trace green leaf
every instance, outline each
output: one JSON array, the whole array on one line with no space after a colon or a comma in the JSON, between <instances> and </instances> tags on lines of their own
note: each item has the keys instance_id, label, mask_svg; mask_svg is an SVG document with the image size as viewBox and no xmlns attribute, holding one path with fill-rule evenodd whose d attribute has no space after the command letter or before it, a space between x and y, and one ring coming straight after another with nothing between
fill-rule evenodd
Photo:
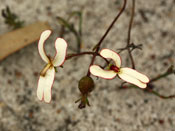
<instances>
[{"instance_id":1,"label":"green leaf","mask_svg":"<svg viewBox=\"0 0 175 131\"><path fill-rule=\"evenodd\" d=\"M3 9L1 13L4 19L5 19L4 22L8 25L12 27L14 29L21 28L23 26L24 22L25 21L20 21L18 17L15 13L11 12L9 7L7 5L6 9Z\"/></svg>"},{"instance_id":2,"label":"green leaf","mask_svg":"<svg viewBox=\"0 0 175 131\"><path fill-rule=\"evenodd\" d=\"M60 17L57 17L58 22L62 25L66 27L71 31L72 31L72 26L64 19Z\"/></svg>"}]
</instances>

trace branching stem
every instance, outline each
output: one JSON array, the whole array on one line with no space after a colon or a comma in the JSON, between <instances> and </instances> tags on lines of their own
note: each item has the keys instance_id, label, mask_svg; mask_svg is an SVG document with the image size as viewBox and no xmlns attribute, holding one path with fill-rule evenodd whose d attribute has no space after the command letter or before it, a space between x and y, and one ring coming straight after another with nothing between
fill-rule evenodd
<instances>
[{"instance_id":1,"label":"branching stem","mask_svg":"<svg viewBox=\"0 0 175 131\"><path fill-rule=\"evenodd\" d=\"M92 65L93 65L94 62L96 57L98 54L98 52L103 41L109 32L112 28L115 23L121 15L125 9L127 1L128 0L124 0L124 2L123 6L120 11L112 22L111 24L106 31L100 40L97 44L95 49L95 53L94 53L90 64L89 67ZM90 76L90 71L88 70L87 76Z\"/></svg>"},{"instance_id":2,"label":"branching stem","mask_svg":"<svg viewBox=\"0 0 175 131\"><path fill-rule=\"evenodd\" d=\"M131 31L133 22L135 11L135 0L132 0L132 12L130 21L128 31L128 36L127 43L127 47L131 46L130 45L131 33ZM132 68L135 69L135 65L133 57L131 53L131 52L130 48L127 48L130 59L131 60Z\"/></svg>"},{"instance_id":3,"label":"branching stem","mask_svg":"<svg viewBox=\"0 0 175 131\"><path fill-rule=\"evenodd\" d=\"M96 54L96 52L80 52L82 53L73 54L69 54L66 56L66 60L68 60L74 57L76 57L84 55L92 55ZM110 64L109 63L109 61L103 57L98 53L97 54L97 56L99 56L106 61L106 63Z\"/></svg>"}]
</instances>

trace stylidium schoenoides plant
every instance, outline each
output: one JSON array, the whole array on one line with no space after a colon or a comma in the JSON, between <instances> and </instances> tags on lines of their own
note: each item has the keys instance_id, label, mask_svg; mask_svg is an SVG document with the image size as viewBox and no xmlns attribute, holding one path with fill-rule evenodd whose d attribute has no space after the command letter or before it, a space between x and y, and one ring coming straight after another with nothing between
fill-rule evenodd
<instances>
[{"instance_id":1,"label":"stylidium schoenoides plant","mask_svg":"<svg viewBox=\"0 0 175 131\"><path fill-rule=\"evenodd\" d=\"M57 67L63 65L64 61L70 59L74 57L77 57L85 55L92 55L92 57L88 70L87 75L82 77L79 81L78 87L81 94L81 98L76 101L77 102L81 101L78 107L81 109L86 107L86 105L90 106L88 99L89 94L94 90L95 85L93 79L91 78L91 74L98 77L106 79L112 79L117 76L127 82L133 84L132 86L127 86L142 89L159 97L164 99L175 98L175 95L165 96L164 96L153 90L154 85L152 83L158 80L171 74L175 73L173 66L172 66L164 73L156 77L149 80L149 78L145 75L135 70L135 65L134 60L132 56L132 51L137 48L139 47L134 44L130 44L133 42L130 42L131 36L131 29L134 15L135 5L135 0L132 0L132 13L131 18L129 23L128 32L127 44L125 48L122 48L121 52L125 50L128 50L129 57L131 61L132 67L133 68L127 68L129 67L122 68L121 65L121 59L119 55L115 51L108 49L103 49L99 51L102 43L105 38L109 32L112 28L114 24L118 19L121 15L125 9L127 1L128 0L124 0L123 6L122 7L120 11L116 16L104 34L97 44L94 46L93 51L91 51L81 52L79 49L78 53L72 54L67 54L66 56L67 48L67 43L61 38L57 38L55 42L56 54L54 58L52 59L48 56L46 54L44 48L44 44L46 40L50 36L51 32L50 30L47 30L42 33L38 44L38 49L42 59L47 63L43 70L41 71L39 81L38 80L37 96L39 100L44 100L48 104L51 100L51 91L52 85L54 81L55 71L55 67ZM97 55L107 62L107 68L102 68L101 66L97 65L94 64L96 57ZM113 63L109 63L108 59L112 59ZM79 42L78 45L80 44Z\"/></svg>"},{"instance_id":2,"label":"stylidium schoenoides plant","mask_svg":"<svg viewBox=\"0 0 175 131\"><path fill-rule=\"evenodd\" d=\"M121 60L120 55L115 52L109 49L103 49L100 51L100 55L105 58L107 59L108 58L113 60L115 64L109 65L108 69L105 70L101 68L101 67L97 65L93 65L90 67L90 71L93 75L106 79L112 79L118 75L119 77L127 82L131 83L141 88L146 88L147 86L148 81L149 83L149 78L146 76L140 73L133 69L129 68L121 68Z\"/></svg>"},{"instance_id":3,"label":"stylidium schoenoides plant","mask_svg":"<svg viewBox=\"0 0 175 131\"><path fill-rule=\"evenodd\" d=\"M38 50L41 57L43 61L45 61L47 63L43 70L41 71L39 80L38 81L37 96L39 100L43 100L47 103L49 103L51 100L51 89L54 81L55 73L55 67L62 66L65 60L67 48L67 44L65 40L61 38L57 38L55 42L55 46L56 52L55 56L52 60L49 56L46 55L44 48L44 44L46 40L47 40L51 33L51 31L50 30L46 30L41 34L40 39L38 45Z\"/></svg>"}]
</instances>

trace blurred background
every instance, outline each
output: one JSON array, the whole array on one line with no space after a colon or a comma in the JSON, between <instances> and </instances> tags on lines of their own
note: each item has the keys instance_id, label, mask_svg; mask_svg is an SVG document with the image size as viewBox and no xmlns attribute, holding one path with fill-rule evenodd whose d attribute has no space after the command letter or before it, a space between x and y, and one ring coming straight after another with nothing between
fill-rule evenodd
<instances>
[{"instance_id":1,"label":"blurred background","mask_svg":"<svg viewBox=\"0 0 175 131\"><path fill-rule=\"evenodd\" d=\"M45 64L39 56L36 41L30 45L23 48L0 61L0 131L175 131L175 99L162 99L150 93L137 89L119 89L120 86L123 81L117 78L111 80L97 79L93 77L96 87L89 97L91 106L82 110L78 109L78 104L74 102L81 97L78 88L78 83L81 78L86 75L91 58L89 55L83 56L69 60L64 63L64 68L58 68L52 90L52 102L48 104L39 101L36 96L37 83L39 75ZM0 10L6 9L8 5L11 11L16 14L22 22L24 20L23 27L39 21L48 22L53 32L47 41L45 45L46 52L51 56L55 56L54 40L59 36L62 29L61 25L56 17L60 17L66 19L70 16L71 12L78 11L82 13L82 40L81 51L91 51L94 46L100 39L121 8L123 0L72 0L51 0L47 1L41 0L0 0ZM135 61L136 69L149 77L150 79L162 73L166 72L169 67L175 64L175 0L158 0L154 1L150 0L136 0L136 7L131 40L136 45L142 44L142 50L136 49L132 52ZM127 33L131 12L132 2L128 0L126 9L108 35L102 44L102 48L107 48L115 50L126 47ZM175 75L171 75L154 83L154 90L166 96L175 94ZM76 53L77 49L77 41L75 35L68 30L65 29L64 38L68 43L68 53ZM5 24L5 20L1 15L0 20L0 36L14 29L7 24ZM131 67L127 50L121 53L123 67ZM78 28L79 17L75 16L69 21L75 24L75 28ZM104 63L102 59L96 58L95 64ZM4 43L0 43L1 47Z\"/></svg>"}]
</instances>

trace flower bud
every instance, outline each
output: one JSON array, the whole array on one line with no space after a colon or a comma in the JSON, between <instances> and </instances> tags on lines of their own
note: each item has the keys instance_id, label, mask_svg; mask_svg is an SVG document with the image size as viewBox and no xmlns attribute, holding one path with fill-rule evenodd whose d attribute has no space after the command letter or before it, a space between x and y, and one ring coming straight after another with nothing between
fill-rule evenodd
<instances>
[{"instance_id":1,"label":"flower bud","mask_svg":"<svg viewBox=\"0 0 175 131\"><path fill-rule=\"evenodd\" d=\"M94 82L92 78L88 76L85 76L80 79L78 87L80 91L82 94L83 95L90 93L94 88Z\"/></svg>"}]
</instances>

